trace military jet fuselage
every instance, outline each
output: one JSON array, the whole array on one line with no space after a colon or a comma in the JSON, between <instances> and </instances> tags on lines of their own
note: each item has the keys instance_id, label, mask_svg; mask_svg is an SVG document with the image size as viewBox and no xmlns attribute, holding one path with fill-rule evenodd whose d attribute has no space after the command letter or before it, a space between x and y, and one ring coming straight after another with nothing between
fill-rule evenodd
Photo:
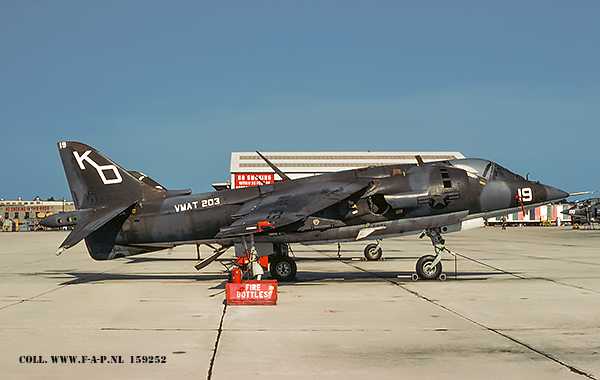
<instances>
[{"instance_id":1,"label":"military jet fuselage","mask_svg":"<svg viewBox=\"0 0 600 380\"><path fill-rule=\"evenodd\" d=\"M575 202L575 204L563 213L570 216L572 224L575 225L587 224L591 225L593 222L600 223L600 198L591 198L581 201Z\"/></svg>"},{"instance_id":2,"label":"military jet fuselage","mask_svg":"<svg viewBox=\"0 0 600 380\"><path fill-rule=\"evenodd\" d=\"M335 242L382 238L425 231L435 244L443 243L440 233L460 230L463 222L473 219L492 217L522 210L565 198L569 194L558 189L525 179L490 161L481 159L462 159L424 163L371 167L325 174L253 187L195 194L188 190L180 191L167 190L140 172L128 172L89 146L75 142L60 142L59 150L77 210L64 218L76 226L58 250L63 251L85 238L89 253L94 259L103 260L143 253L184 244L220 244L219 255L229 246L257 247L259 256L275 254L273 261L286 263L295 267L289 258L283 259L286 244ZM428 277L424 266L437 266L440 260L436 257L417 268L421 277ZM58 215L41 222L53 226L60 225Z\"/></svg>"}]
</instances>

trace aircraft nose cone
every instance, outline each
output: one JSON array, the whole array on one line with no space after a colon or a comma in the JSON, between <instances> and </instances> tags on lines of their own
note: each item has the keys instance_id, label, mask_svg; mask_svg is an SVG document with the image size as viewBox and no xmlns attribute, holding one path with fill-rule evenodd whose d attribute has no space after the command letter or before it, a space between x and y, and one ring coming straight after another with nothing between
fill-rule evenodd
<instances>
[{"instance_id":1,"label":"aircraft nose cone","mask_svg":"<svg viewBox=\"0 0 600 380\"><path fill-rule=\"evenodd\" d=\"M39 220L39 224L45 227L54 227L52 226L56 223L53 223L53 219L51 216L47 216L42 219Z\"/></svg>"},{"instance_id":2,"label":"aircraft nose cone","mask_svg":"<svg viewBox=\"0 0 600 380\"><path fill-rule=\"evenodd\" d=\"M564 199L568 197L569 195L570 194L562 190L549 186L545 186L547 195L547 200L550 201L554 201Z\"/></svg>"}]
</instances>

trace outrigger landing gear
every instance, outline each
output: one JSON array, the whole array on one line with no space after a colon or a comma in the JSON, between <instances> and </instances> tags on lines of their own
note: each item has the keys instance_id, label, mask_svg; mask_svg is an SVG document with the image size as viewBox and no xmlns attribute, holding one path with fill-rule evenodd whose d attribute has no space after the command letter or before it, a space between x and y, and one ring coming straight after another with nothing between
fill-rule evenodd
<instances>
[{"instance_id":1,"label":"outrigger landing gear","mask_svg":"<svg viewBox=\"0 0 600 380\"><path fill-rule=\"evenodd\" d=\"M195 265L196 270L200 270L204 268L214 261L224 253L228 250L229 246L223 246L219 248L216 248L209 244L205 244L212 249L213 249L213 254L201 261L199 263ZM199 251L199 245L198 248L198 257L200 260Z\"/></svg>"},{"instance_id":2,"label":"outrigger landing gear","mask_svg":"<svg viewBox=\"0 0 600 380\"><path fill-rule=\"evenodd\" d=\"M443 252L446 251L451 252L444 246L445 242L442 236L440 228L431 228L426 230L421 234L420 238L423 238L426 234L431 240L436 254L435 256L429 255L422 256L416 263L416 270L417 274L413 276L413 280L421 279L428 280L439 279L443 281L447 278L442 272L442 265L441 261Z\"/></svg>"},{"instance_id":3,"label":"outrigger landing gear","mask_svg":"<svg viewBox=\"0 0 600 380\"><path fill-rule=\"evenodd\" d=\"M365 247L364 251L364 255L367 261L375 261L379 260L382 256L381 240L379 239L378 239L376 244L370 244Z\"/></svg>"},{"instance_id":4,"label":"outrigger landing gear","mask_svg":"<svg viewBox=\"0 0 600 380\"><path fill-rule=\"evenodd\" d=\"M273 279L283 282L296 281L297 266L294 260L289 255L289 246L286 244L273 244L274 252L270 257L270 273Z\"/></svg>"}]
</instances>

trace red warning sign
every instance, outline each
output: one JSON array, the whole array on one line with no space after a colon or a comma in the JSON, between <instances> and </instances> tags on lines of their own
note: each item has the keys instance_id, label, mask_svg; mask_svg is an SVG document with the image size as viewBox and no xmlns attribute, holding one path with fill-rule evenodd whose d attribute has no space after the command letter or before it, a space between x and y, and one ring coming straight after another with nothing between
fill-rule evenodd
<instances>
[{"instance_id":1,"label":"red warning sign","mask_svg":"<svg viewBox=\"0 0 600 380\"><path fill-rule=\"evenodd\" d=\"M228 305L276 305L277 297L277 280L262 280L260 281L244 281L241 283L226 283L226 300Z\"/></svg>"},{"instance_id":2,"label":"red warning sign","mask_svg":"<svg viewBox=\"0 0 600 380\"><path fill-rule=\"evenodd\" d=\"M235 188L240 188L244 187L257 186L265 184L270 184L274 183L274 173L267 173L245 174L241 174L237 173L239 174L235 174Z\"/></svg>"}]
</instances>

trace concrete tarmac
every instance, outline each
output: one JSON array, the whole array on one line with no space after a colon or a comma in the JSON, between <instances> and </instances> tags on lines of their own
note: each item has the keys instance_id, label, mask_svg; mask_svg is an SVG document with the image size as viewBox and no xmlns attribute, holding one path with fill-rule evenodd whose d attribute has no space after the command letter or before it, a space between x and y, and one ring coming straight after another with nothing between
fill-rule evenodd
<instances>
[{"instance_id":1,"label":"concrete tarmac","mask_svg":"<svg viewBox=\"0 0 600 380\"><path fill-rule=\"evenodd\" d=\"M443 261L447 281L410 281L418 257L434 252L428 239L419 239L415 235L383 241L384 261L370 262L360 261L365 242L342 244L341 259L337 259L337 245L292 246L298 265L297 283L279 283L278 306L225 306L224 286L227 276L217 261L198 274L193 267L196 254L194 246L177 247L170 255L167 251L104 262L91 260L82 242L59 257L52 254L66 236L65 232L0 233L0 379L97 379L118 378L141 379L441 379L600 379L600 230L573 230L568 227L513 227L503 231L498 226L445 235L447 247L461 255L456 258L446 254ZM203 247L203 257L211 252Z\"/></svg>"}]
</instances>

